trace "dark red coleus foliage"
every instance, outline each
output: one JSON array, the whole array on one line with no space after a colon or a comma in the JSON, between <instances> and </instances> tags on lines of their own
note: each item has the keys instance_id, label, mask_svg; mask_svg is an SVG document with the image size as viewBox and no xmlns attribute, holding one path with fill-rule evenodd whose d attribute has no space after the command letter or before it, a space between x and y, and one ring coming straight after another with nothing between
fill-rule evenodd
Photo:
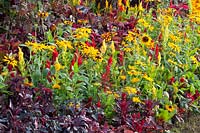
<instances>
[{"instance_id":1,"label":"dark red coleus foliage","mask_svg":"<svg viewBox=\"0 0 200 133\"><path fill-rule=\"evenodd\" d=\"M194 101L200 97L200 94L198 90L197 91L196 89L195 94L192 94L189 92L186 93L186 97L191 100L190 103L194 102Z\"/></svg>"}]
</instances>

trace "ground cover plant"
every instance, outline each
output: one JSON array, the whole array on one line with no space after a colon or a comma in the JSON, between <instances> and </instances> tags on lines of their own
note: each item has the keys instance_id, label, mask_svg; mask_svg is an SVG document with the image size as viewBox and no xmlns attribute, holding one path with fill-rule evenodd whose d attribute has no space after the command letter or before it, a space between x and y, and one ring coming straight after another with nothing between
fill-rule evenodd
<instances>
[{"instance_id":1,"label":"ground cover plant","mask_svg":"<svg viewBox=\"0 0 200 133\"><path fill-rule=\"evenodd\" d=\"M200 25L199 7L200 3L198 0L178 1L140 0L120 0L116 1L108 0L56 0L41 0L36 2L32 0L0 1L0 12L1 16L0 31L0 98L0 132L7 132L106 132L169 132L175 123L183 123L186 116L188 117L193 114L199 115L200 79Z\"/></svg>"}]
</instances>

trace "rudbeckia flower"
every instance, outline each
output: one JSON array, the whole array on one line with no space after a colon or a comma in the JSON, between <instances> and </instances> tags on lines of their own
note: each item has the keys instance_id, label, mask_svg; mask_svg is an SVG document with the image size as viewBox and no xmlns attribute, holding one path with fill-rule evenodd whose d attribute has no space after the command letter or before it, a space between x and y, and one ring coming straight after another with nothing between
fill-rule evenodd
<instances>
[{"instance_id":1,"label":"rudbeckia flower","mask_svg":"<svg viewBox=\"0 0 200 133\"><path fill-rule=\"evenodd\" d=\"M145 45L145 46L149 48L152 47L152 40L147 34L143 34L145 35L142 35L140 39L141 43Z\"/></svg>"}]
</instances>

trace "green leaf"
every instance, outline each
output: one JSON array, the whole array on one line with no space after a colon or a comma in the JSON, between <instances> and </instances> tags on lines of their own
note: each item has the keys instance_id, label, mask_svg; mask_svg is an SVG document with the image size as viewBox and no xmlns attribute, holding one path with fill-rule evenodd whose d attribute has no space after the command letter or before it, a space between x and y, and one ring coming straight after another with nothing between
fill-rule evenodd
<instances>
[{"instance_id":1,"label":"green leaf","mask_svg":"<svg viewBox=\"0 0 200 133\"><path fill-rule=\"evenodd\" d=\"M6 85L2 83L0 83L0 89L3 89Z\"/></svg>"},{"instance_id":2,"label":"green leaf","mask_svg":"<svg viewBox=\"0 0 200 133\"><path fill-rule=\"evenodd\" d=\"M78 63L76 61L73 67L73 69L74 73L78 73L79 71Z\"/></svg>"},{"instance_id":3,"label":"green leaf","mask_svg":"<svg viewBox=\"0 0 200 133\"><path fill-rule=\"evenodd\" d=\"M50 30L47 32L46 31L47 40L50 42L54 42L54 39Z\"/></svg>"}]
</instances>

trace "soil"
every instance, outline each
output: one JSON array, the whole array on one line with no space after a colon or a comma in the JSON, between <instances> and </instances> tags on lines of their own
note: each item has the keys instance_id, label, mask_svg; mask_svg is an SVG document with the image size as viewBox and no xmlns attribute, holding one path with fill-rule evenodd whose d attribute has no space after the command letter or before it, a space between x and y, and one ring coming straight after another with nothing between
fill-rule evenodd
<instances>
[{"instance_id":1,"label":"soil","mask_svg":"<svg viewBox=\"0 0 200 133\"><path fill-rule=\"evenodd\" d=\"M174 128L172 129L170 133L200 133L200 114L194 114L188 118L187 117L184 123L180 123L176 124Z\"/></svg>"}]
</instances>

